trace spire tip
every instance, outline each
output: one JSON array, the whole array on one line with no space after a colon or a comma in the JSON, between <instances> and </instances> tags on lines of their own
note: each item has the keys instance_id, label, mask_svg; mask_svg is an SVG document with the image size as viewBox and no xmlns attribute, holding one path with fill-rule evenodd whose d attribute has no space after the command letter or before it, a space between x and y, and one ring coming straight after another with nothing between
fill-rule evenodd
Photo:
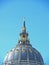
<instances>
[{"instance_id":1,"label":"spire tip","mask_svg":"<svg viewBox=\"0 0 49 65\"><path fill-rule=\"evenodd\" d=\"M25 16L23 19L23 24L25 28Z\"/></svg>"}]
</instances>

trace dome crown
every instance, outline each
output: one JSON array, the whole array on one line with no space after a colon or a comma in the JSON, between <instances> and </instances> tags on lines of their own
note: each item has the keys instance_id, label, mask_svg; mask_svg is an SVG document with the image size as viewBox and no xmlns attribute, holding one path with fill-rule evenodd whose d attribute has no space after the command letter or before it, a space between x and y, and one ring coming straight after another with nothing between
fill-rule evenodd
<instances>
[{"instance_id":1,"label":"dome crown","mask_svg":"<svg viewBox=\"0 0 49 65\"><path fill-rule=\"evenodd\" d=\"M25 44L26 42L30 43L29 39L28 38L28 33L26 31L25 21L23 21L23 25L22 30L20 34L20 38L18 42L19 43L23 42L21 43Z\"/></svg>"}]
</instances>

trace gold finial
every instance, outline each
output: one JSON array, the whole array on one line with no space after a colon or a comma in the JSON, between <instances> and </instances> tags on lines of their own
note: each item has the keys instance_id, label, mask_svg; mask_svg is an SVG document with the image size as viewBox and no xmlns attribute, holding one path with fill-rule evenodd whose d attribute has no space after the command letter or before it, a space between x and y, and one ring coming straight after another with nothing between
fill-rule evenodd
<instances>
[{"instance_id":1,"label":"gold finial","mask_svg":"<svg viewBox=\"0 0 49 65\"><path fill-rule=\"evenodd\" d=\"M23 23L25 20L25 16L23 19Z\"/></svg>"}]
</instances>

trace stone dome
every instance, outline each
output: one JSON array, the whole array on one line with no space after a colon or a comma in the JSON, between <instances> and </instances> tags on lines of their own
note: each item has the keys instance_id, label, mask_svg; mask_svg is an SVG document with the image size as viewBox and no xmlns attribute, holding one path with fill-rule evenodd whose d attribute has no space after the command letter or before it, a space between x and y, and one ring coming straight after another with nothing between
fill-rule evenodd
<instances>
[{"instance_id":1,"label":"stone dome","mask_svg":"<svg viewBox=\"0 0 49 65\"><path fill-rule=\"evenodd\" d=\"M41 55L35 48L34 49L30 43L30 42L28 38L28 33L26 31L25 22L24 20L24 24L22 32L20 34L20 38L17 45L15 46L17 47L15 47L7 53L7 54L4 60L4 65L44 65L44 63Z\"/></svg>"}]
</instances>

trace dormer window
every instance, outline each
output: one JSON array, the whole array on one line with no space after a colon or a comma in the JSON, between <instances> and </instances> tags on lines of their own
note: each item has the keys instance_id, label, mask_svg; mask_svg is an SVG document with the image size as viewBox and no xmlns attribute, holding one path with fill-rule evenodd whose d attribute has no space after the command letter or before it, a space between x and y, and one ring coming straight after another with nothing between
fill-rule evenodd
<instances>
[{"instance_id":1,"label":"dormer window","mask_svg":"<svg viewBox=\"0 0 49 65\"><path fill-rule=\"evenodd\" d=\"M25 35L23 35L23 38L25 38Z\"/></svg>"}]
</instances>

